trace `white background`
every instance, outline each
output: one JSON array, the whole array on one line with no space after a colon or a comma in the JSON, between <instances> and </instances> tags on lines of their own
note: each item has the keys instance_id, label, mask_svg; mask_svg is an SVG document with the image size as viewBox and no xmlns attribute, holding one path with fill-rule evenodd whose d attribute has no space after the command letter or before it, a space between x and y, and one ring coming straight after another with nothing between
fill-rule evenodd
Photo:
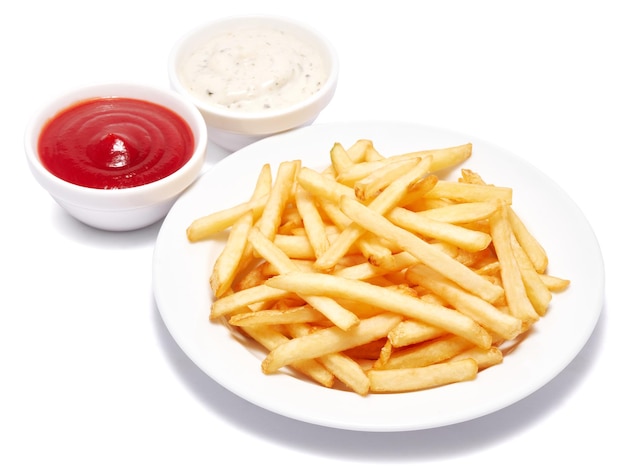
<instances>
[{"instance_id":1,"label":"white background","mask_svg":"<svg viewBox=\"0 0 626 470\"><path fill-rule=\"evenodd\" d=\"M625 17L618 1L441 1L437 2L363 1L308 2L286 1L86 1L18 1L0 15L1 72L0 76L1 210L0 382L0 469L198 468L245 463L284 469L302 465L330 468L410 468L426 463L432 469L455 469L462 465L521 467L607 463L607 468L624 468L622 424L625 420L623 340L626 329L624 291L623 170L626 130ZM35 182L26 167L22 142L26 122L43 102L66 89L92 82L123 80L168 87L166 64L169 49L178 37L205 20L239 13L274 13L309 22L332 40L341 58L340 82L333 103L319 116L319 122L377 119L409 121L450 128L488 140L528 160L562 186L586 214L601 244L606 264L606 296L601 318L586 347L557 378L529 397L502 411L465 423L431 430L381 434L343 431L301 423L265 411L224 390L193 365L170 337L155 306L151 288L151 255L160 224L131 233L108 233L88 228L68 217ZM209 159L216 161L225 154L212 148Z\"/></svg>"}]
</instances>

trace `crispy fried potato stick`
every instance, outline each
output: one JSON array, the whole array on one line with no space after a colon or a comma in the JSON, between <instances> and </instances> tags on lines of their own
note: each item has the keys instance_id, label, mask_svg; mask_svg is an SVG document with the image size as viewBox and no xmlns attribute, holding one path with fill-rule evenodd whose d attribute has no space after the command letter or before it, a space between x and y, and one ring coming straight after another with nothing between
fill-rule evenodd
<instances>
[{"instance_id":1,"label":"crispy fried potato stick","mask_svg":"<svg viewBox=\"0 0 626 470\"><path fill-rule=\"evenodd\" d=\"M219 255L214 265L210 279L210 285L216 297L221 297L230 289L246 247L249 232L253 224L253 211L249 211L233 224L230 233L223 249Z\"/></svg>"},{"instance_id":2,"label":"crispy fried potato stick","mask_svg":"<svg viewBox=\"0 0 626 470\"><path fill-rule=\"evenodd\" d=\"M401 321L402 317L396 314L385 313L365 319L348 331L335 326L315 331L308 335L294 338L270 351L262 363L262 370L267 374L275 372L281 368L300 360L317 358L329 354L339 352L362 345L383 337L397 324Z\"/></svg>"},{"instance_id":3,"label":"crispy fried potato stick","mask_svg":"<svg viewBox=\"0 0 626 470\"><path fill-rule=\"evenodd\" d=\"M229 319L229 324L236 326L249 326L272 325L277 325L295 323L319 323L324 321L326 317L309 305L304 305L287 309L274 309L243 313L232 315Z\"/></svg>"},{"instance_id":4,"label":"crispy fried potato stick","mask_svg":"<svg viewBox=\"0 0 626 470\"><path fill-rule=\"evenodd\" d=\"M490 219L491 233L495 250L499 259L501 276L507 302L511 314L522 321L531 323L537 320L539 317L528 297L519 266L515 257L512 245L513 232L507 216L507 205L501 204L500 209L494 213Z\"/></svg>"},{"instance_id":5,"label":"crispy fried potato stick","mask_svg":"<svg viewBox=\"0 0 626 470\"><path fill-rule=\"evenodd\" d=\"M187 228L186 233L189 241L194 242L206 239L213 235L222 231L233 225L235 221L249 211L253 211L255 221L261 213L267 202L272 183L272 178L271 169L269 164L264 164L258 176L253 194L249 202L237 205L233 207L215 212L206 216L201 217L193 221Z\"/></svg>"},{"instance_id":6,"label":"crispy fried potato stick","mask_svg":"<svg viewBox=\"0 0 626 470\"><path fill-rule=\"evenodd\" d=\"M474 347L459 354L450 359L450 361L462 360L470 358L476 361L478 366L479 371L503 362L503 352L498 348L494 346L486 350L476 347Z\"/></svg>"},{"instance_id":7,"label":"crispy fried potato stick","mask_svg":"<svg viewBox=\"0 0 626 470\"><path fill-rule=\"evenodd\" d=\"M480 251L488 247L491 242L491 236L487 233L476 230L472 230L461 226L450 223L438 221L425 216L418 212L413 212L400 207L392 209L387 215L387 218L396 225L428 238L436 239L459 247L470 252L475 252Z\"/></svg>"},{"instance_id":8,"label":"crispy fried potato stick","mask_svg":"<svg viewBox=\"0 0 626 470\"><path fill-rule=\"evenodd\" d=\"M310 193L302 189L296 190L295 199L297 209L301 217L305 231L316 257L321 256L328 248L330 244L327 234L326 227L313 197Z\"/></svg>"},{"instance_id":9,"label":"crispy fried potato stick","mask_svg":"<svg viewBox=\"0 0 626 470\"><path fill-rule=\"evenodd\" d=\"M457 361L431 365L423 367L404 369L380 370L370 370L367 374L370 380L370 391L374 393L394 393L421 390L463 381L473 380L477 377L478 367L476 362L472 359L466 359Z\"/></svg>"},{"instance_id":10,"label":"crispy fried potato stick","mask_svg":"<svg viewBox=\"0 0 626 470\"><path fill-rule=\"evenodd\" d=\"M379 369L394 369L422 367L445 361L473 347L472 343L469 342L463 338L453 335L445 335L445 336L410 347L398 352L392 352L389 358L382 363L376 363L374 368Z\"/></svg>"},{"instance_id":11,"label":"crispy fried potato stick","mask_svg":"<svg viewBox=\"0 0 626 470\"><path fill-rule=\"evenodd\" d=\"M523 248L534 265L535 269L538 273L544 273L548 265L548 258L545 250L538 241L531 233L516 212L511 207L507 207L507 215L513 232L519 243Z\"/></svg>"},{"instance_id":12,"label":"crispy fried potato stick","mask_svg":"<svg viewBox=\"0 0 626 470\"><path fill-rule=\"evenodd\" d=\"M497 200L502 200L509 204L512 204L512 189L507 187L499 187L487 185L480 185L469 183L464 183L440 180L434 188L423 196L426 198L449 199L461 202L481 202Z\"/></svg>"},{"instance_id":13,"label":"crispy fried potato stick","mask_svg":"<svg viewBox=\"0 0 626 470\"><path fill-rule=\"evenodd\" d=\"M389 332L388 337L391 346L398 348L415 344L442 336L446 334L446 330L414 320L405 320L397 325L393 330Z\"/></svg>"},{"instance_id":14,"label":"crispy fried potato stick","mask_svg":"<svg viewBox=\"0 0 626 470\"><path fill-rule=\"evenodd\" d=\"M487 201L483 202L473 202L452 204L442 207L419 211L421 215L440 222L444 222L454 224L464 224L484 220L491 216L498 208L497 201Z\"/></svg>"}]
</instances>

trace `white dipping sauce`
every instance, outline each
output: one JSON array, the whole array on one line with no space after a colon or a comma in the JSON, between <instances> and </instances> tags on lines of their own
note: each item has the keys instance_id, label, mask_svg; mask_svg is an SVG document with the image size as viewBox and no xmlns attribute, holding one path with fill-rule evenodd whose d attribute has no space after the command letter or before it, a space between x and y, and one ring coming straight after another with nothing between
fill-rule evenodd
<instances>
[{"instance_id":1,"label":"white dipping sauce","mask_svg":"<svg viewBox=\"0 0 626 470\"><path fill-rule=\"evenodd\" d=\"M194 96L208 104L221 106L229 109L256 112L278 109L289 106L303 100L317 92L327 80L328 72L320 52L314 46L283 30L251 27L232 31L217 36L209 40L191 54L180 70L181 80Z\"/></svg>"}]
</instances>

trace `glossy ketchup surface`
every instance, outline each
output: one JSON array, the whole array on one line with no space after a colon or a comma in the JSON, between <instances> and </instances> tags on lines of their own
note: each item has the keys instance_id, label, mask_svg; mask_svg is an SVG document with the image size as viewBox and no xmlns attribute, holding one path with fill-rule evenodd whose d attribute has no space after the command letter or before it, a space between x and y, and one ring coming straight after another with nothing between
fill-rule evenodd
<instances>
[{"instance_id":1,"label":"glossy ketchup surface","mask_svg":"<svg viewBox=\"0 0 626 470\"><path fill-rule=\"evenodd\" d=\"M84 187L108 189L117 189L139 186L159 180L173 173L180 168L191 158L194 148L194 137L189 125L175 112L158 104L136 99L112 97L108 98L95 98L80 102L62 111L50 119L43 128L38 141L38 149L41 162L51 173L64 180Z\"/></svg>"}]
</instances>

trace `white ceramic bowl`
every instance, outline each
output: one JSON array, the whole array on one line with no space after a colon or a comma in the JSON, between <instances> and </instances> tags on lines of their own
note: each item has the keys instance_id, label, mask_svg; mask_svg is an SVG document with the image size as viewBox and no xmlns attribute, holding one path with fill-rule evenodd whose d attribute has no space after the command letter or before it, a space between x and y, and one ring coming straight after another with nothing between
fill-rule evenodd
<instances>
[{"instance_id":1,"label":"white ceramic bowl","mask_svg":"<svg viewBox=\"0 0 626 470\"><path fill-rule=\"evenodd\" d=\"M197 108L185 98L170 90L163 90L142 85L126 83L110 83L93 85L67 92L41 107L31 120L25 132L25 151L29 167L34 177L40 184L69 214L86 224L101 229L113 231L124 231L138 229L157 222L165 216L177 198L200 174L205 162L207 146L207 133L204 121ZM194 149L191 158L177 171L157 181L134 187L115 189L97 189L70 183L54 175L43 165L38 152L38 141L43 126L58 113L78 102L92 98L106 98L119 97L139 99L157 104L174 111L190 126L194 139Z\"/></svg>"},{"instance_id":2,"label":"white ceramic bowl","mask_svg":"<svg viewBox=\"0 0 626 470\"><path fill-rule=\"evenodd\" d=\"M209 139L225 149L233 151L267 136L310 124L317 118L319 114L330 102L336 90L339 68L338 57L334 48L323 36L308 26L285 18L269 16L240 16L219 19L203 25L180 38L171 51L168 66L170 82L173 89L192 100L201 112L207 124ZM281 31L317 51L321 59L321 66L314 70L325 70L326 81L315 93L295 101L290 105L271 109L251 110L243 110L212 103L192 92L182 71L184 66L196 50L219 35L240 31L246 28L256 28L274 31ZM247 50L245 60L254 59L255 51ZM225 70L226 79L233 78L234 74ZM215 70L219 67L210 66L209 69ZM223 62L217 66L224 66Z\"/></svg>"}]
</instances>

